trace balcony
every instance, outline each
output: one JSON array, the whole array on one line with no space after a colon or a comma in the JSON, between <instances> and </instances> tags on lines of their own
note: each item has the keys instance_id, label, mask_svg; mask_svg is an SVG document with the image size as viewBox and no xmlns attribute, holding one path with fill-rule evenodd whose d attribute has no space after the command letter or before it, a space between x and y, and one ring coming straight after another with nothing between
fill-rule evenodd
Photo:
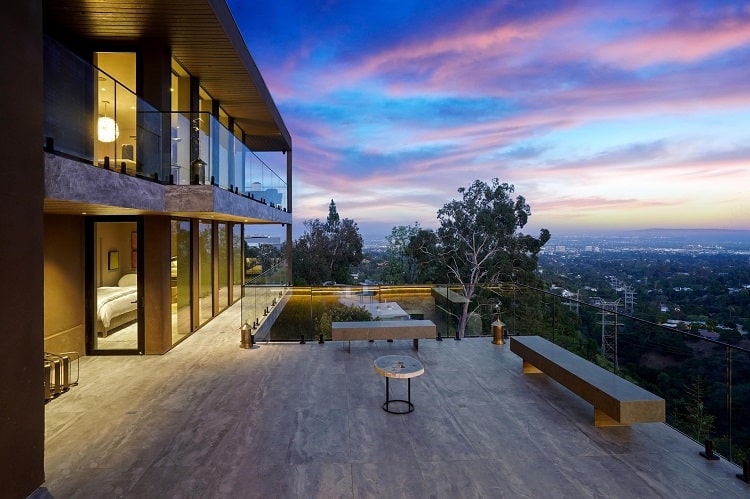
<instances>
[{"instance_id":1,"label":"balcony","mask_svg":"<svg viewBox=\"0 0 750 499\"><path fill-rule=\"evenodd\" d=\"M208 113L192 112L166 112L157 110L109 75L76 56L50 37L45 37L45 83L44 148L47 153L46 168L48 206L58 209L67 202L75 206L73 213L83 205L89 213L97 213L96 206L111 206L134 212L164 212L180 216L207 216L214 213L230 215L242 220L292 223L291 215L287 213L287 186L285 181L217 119Z\"/></svg>"},{"instance_id":2,"label":"balcony","mask_svg":"<svg viewBox=\"0 0 750 499\"><path fill-rule=\"evenodd\" d=\"M665 424L645 424L622 428L596 429L591 422L591 406L547 378L521 374L521 361L504 345L493 345L487 337L421 342L419 352L413 352L410 341L355 343L350 354L338 342L262 343L255 349L238 349L242 307L237 304L165 355L122 358L97 357L81 359L81 383L46 406L46 490L34 497L524 497L747 497L750 486L735 477L740 468L724 460L708 462L697 454L702 447ZM427 372L411 382L415 412L400 417L383 412L384 380L373 370L373 359L386 354L405 354L420 358ZM404 387L394 382L391 389L397 394Z\"/></svg>"}]
</instances>

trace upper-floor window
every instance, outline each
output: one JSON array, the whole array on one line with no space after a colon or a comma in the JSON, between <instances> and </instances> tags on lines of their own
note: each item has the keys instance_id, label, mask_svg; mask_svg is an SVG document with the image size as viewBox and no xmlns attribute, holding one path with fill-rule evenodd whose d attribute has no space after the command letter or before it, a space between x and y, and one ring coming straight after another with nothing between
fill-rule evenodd
<instances>
[{"instance_id":1,"label":"upper-floor window","mask_svg":"<svg viewBox=\"0 0 750 499\"><path fill-rule=\"evenodd\" d=\"M101 70L97 73L96 98L96 137L94 149L96 161L103 164L105 156L118 163L123 162L129 167L135 167L137 127L136 111L137 99L134 91L136 84L136 54L132 52L95 52L93 64Z\"/></svg>"},{"instance_id":2,"label":"upper-floor window","mask_svg":"<svg viewBox=\"0 0 750 499\"><path fill-rule=\"evenodd\" d=\"M220 106L219 111L219 115L218 117L221 124L228 129L229 127L229 116Z\"/></svg>"},{"instance_id":3,"label":"upper-floor window","mask_svg":"<svg viewBox=\"0 0 750 499\"><path fill-rule=\"evenodd\" d=\"M171 102L171 111L187 112L191 111L190 76L186 70L174 59L172 59L171 69L172 69L170 92Z\"/></svg>"}]
</instances>

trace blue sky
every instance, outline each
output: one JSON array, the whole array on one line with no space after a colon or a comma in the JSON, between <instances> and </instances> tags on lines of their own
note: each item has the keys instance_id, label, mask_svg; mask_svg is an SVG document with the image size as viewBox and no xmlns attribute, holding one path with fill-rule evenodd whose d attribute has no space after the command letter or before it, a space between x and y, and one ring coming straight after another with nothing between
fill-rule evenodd
<instances>
[{"instance_id":1,"label":"blue sky","mask_svg":"<svg viewBox=\"0 0 750 499\"><path fill-rule=\"evenodd\" d=\"M460 195L455 190L477 179L488 181L494 177L513 185L531 206L532 214L524 232L535 233L543 227L557 233L669 227L750 229L750 2L710 1L471 1L437 0L357 1L227 1L293 137L295 173L293 186L296 233L306 218L326 218L329 200L335 199L340 216L355 219L363 233L389 233L393 226L415 223L435 228L437 209Z\"/></svg>"}]
</instances>

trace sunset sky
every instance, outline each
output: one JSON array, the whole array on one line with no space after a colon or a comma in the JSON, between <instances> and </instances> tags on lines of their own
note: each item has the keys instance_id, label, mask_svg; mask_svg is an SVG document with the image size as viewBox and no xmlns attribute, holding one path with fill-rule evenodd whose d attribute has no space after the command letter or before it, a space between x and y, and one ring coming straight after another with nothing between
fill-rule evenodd
<instances>
[{"instance_id":1,"label":"sunset sky","mask_svg":"<svg viewBox=\"0 0 750 499\"><path fill-rule=\"evenodd\" d=\"M326 217L328 204L333 197L341 216L356 220L362 233L389 233L392 226L419 223L434 229L437 209L458 195L456 188L495 177L514 186L530 205L533 213L524 232L535 234L543 227L557 233L665 227L750 229L750 1L550 1L382 0L376 1L228 0L230 9L293 137L295 233L301 233L303 219Z\"/></svg>"}]
</instances>

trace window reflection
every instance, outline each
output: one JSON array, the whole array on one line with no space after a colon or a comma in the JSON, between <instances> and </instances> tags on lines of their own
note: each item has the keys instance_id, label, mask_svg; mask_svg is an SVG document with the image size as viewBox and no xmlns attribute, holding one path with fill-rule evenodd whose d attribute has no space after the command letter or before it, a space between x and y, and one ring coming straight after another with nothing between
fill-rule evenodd
<instances>
[{"instance_id":1,"label":"window reflection","mask_svg":"<svg viewBox=\"0 0 750 499\"><path fill-rule=\"evenodd\" d=\"M232 281L233 285L233 291L232 296L234 301L241 299L243 276L243 264L242 257L243 249L242 228L242 224L233 224L232 229L232 247L233 269L233 277Z\"/></svg>"},{"instance_id":2,"label":"window reflection","mask_svg":"<svg viewBox=\"0 0 750 499\"><path fill-rule=\"evenodd\" d=\"M172 345L191 333L191 305L190 284L190 221L172 220L171 225L171 252L170 267L172 331Z\"/></svg>"},{"instance_id":3,"label":"window reflection","mask_svg":"<svg viewBox=\"0 0 750 499\"><path fill-rule=\"evenodd\" d=\"M228 223L217 223L218 239L218 302L220 311L225 309L229 303L229 244Z\"/></svg>"},{"instance_id":4,"label":"window reflection","mask_svg":"<svg viewBox=\"0 0 750 499\"><path fill-rule=\"evenodd\" d=\"M212 229L212 223L209 221L200 221L198 225L199 229L198 244L199 271L198 280L199 310L199 323L202 324L209 320L213 314L212 279L213 275L212 271L213 269L212 258L213 252Z\"/></svg>"}]
</instances>

